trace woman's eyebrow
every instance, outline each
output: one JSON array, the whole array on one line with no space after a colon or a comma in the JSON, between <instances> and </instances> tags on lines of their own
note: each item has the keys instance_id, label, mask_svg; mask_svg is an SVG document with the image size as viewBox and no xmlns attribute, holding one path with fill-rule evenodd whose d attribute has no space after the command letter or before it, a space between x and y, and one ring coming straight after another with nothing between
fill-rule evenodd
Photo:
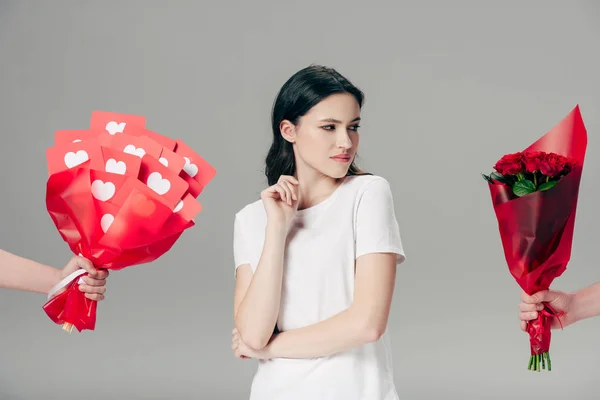
<instances>
[{"instance_id":1,"label":"woman's eyebrow","mask_svg":"<svg viewBox=\"0 0 600 400\"><path fill-rule=\"evenodd\" d=\"M341 123L342 123L342 121L332 118L326 118L326 119L319 120L323 122ZM353 122L360 121L361 119L361 117L356 117L355 119L351 121L351 123Z\"/></svg>"}]
</instances>

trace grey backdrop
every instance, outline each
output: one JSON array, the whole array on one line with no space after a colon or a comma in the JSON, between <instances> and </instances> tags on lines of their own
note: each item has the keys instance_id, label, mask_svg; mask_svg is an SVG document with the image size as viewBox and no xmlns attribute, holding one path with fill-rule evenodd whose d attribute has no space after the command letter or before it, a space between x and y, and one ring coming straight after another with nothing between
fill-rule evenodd
<instances>
[{"instance_id":1,"label":"grey backdrop","mask_svg":"<svg viewBox=\"0 0 600 400\"><path fill-rule=\"evenodd\" d=\"M600 366L599 319L584 321L552 336L553 372L527 372L528 338L518 328L517 309L520 291L506 267L486 184L481 177L502 154L524 148L553 126L579 102L590 135L579 204L572 263L553 287L571 291L600 280L597 233L599 188L600 80L600 5L594 1L433 1L372 2L316 1L288 2L256 0L249 2L135 1L4 1L0 3L0 169L1 173L0 248L55 266L62 266L71 256L51 222L44 205L46 174L45 149L52 145L54 130L86 128L93 109L146 115L150 129L184 140L214 164L219 173L200 198L205 209L192 229L160 261L111 274L106 300L99 305L97 331L67 334L49 321L41 309L44 295L0 290L0 399L247 399L256 362L235 360L230 349L233 288L232 228L234 212L257 198L265 183L261 169L270 140L269 111L277 90L291 74L313 62L335 67L366 92L360 148L361 166L390 180L408 259L400 269L389 327L393 339L396 383L402 399L460 398L465 399L595 399Z\"/></svg>"}]
</instances>

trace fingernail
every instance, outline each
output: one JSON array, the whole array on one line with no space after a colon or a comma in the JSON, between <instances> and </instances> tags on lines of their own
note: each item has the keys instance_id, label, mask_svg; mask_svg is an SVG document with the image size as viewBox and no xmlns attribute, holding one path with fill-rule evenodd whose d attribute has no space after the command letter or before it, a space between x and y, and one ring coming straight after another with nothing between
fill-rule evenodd
<instances>
[{"instance_id":1,"label":"fingernail","mask_svg":"<svg viewBox=\"0 0 600 400\"><path fill-rule=\"evenodd\" d=\"M84 291L84 289L83 285L79 285L79 289L80 291Z\"/></svg>"}]
</instances>

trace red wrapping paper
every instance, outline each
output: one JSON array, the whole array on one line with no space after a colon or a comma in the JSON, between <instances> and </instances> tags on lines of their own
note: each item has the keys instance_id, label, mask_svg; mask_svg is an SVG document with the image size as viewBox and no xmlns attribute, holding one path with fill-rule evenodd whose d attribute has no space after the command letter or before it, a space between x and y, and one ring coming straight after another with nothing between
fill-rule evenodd
<instances>
[{"instance_id":1,"label":"red wrapping paper","mask_svg":"<svg viewBox=\"0 0 600 400\"><path fill-rule=\"evenodd\" d=\"M196 197L216 173L213 167L198 155L193 153L202 163L201 180L195 180L183 170L184 156L189 156L191 148L182 145L178 152L177 143L182 143L153 132L151 137L145 134L145 117L94 110L89 131L56 131L55 146L47 150L49 176L46 191L46 204L49 214L59 233L74 254L78 254L90 260L96 268L115 270L154 261L170 250L184 231L195 225L194 219L202 208ZM76 279L66 285L65 290L50 299L43 307L49 318L69 331L74 326L78 331L95 329L97 302L86 298ZM190 188L191 180L197 185Z\"/></svg>"},{"instance_id":2,"label":"red wrapping paper","mask_svg":"<svg viewBox=\"0 0 600 400\"><path fill-rule=\"evenodd\" d=\"M570 260L579 190L587 145L587 134L578 105L561 122L522 152L540 151L547 153L555 153L574 161L574 166L570 173L560 179L556 185L550 189L531 193L521 197L516 196L509 185L495 181L488 183L506 261L511 274L522 289L530 295L542 290L547 290L555 279L563 274ZM551 338L551 319L560 317L547 304L536 320L530 321L527 325L530 341L530 356L529 369L539 370L547 365L551 369L549 353Z\"/></svg>"}]
</instances>

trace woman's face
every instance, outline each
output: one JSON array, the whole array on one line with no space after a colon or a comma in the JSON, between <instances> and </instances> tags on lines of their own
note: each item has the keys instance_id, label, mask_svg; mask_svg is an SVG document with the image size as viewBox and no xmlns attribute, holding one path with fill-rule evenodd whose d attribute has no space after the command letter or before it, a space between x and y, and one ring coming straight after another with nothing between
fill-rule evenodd
<instances>
[{"instance_id":1,"label":"woman's face","mask_svg":"<svg viewBox=\"0 0 600 400\"><path fill-rule=\"evenodd\" d=\"M358 128L360 120L360 108L355 98L349 93L331 95L320 102L301 118L297 126L282 124L282 132L285 138L295 144L295 151L297 168L302 168L304 164L324 175L334 178L341 178L345 176L355 156L359 142Z\"/></svg>"}]
</instances>

